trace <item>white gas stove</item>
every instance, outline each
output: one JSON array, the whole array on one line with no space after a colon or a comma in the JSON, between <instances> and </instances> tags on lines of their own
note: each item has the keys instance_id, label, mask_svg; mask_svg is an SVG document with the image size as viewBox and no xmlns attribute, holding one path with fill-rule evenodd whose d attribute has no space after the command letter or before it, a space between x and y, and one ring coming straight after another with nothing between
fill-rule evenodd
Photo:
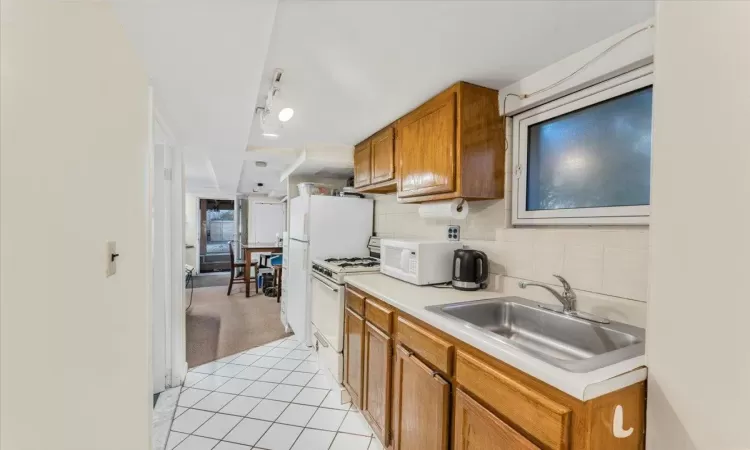
<instances>
[{"instance_id":1,"label":"white gas stove","mask_svg":"<svg viewBox=\"0 0 750 450\"><path fill-rule=\"evenodd\" d=\"M311 279L311 296L312 312L311 317L314 348L318 355L320 364L329 371L337 383L341 384L343 376L343 338L345 294L345 277L363 273L377 273L380 269L380 261L378 257L380 250L380 239L376 237L371 237L368 246L371 256L343 257L336 257L313 260ZM342 387L339 391L343 396L347 395Z\"/></svg>"},{"instance_id":2,"label":"white gas stove","mask_svg":"<svg viewBox=\"0 0 750 450\"><path fill-rule=\"evenodd\" d=\"M344 283L344 277L355 273L372 272L379 272L380 268L380 259L373 257L352 257L350 258L329 258L322 260L314 260L312 268L313 272L324 276L335 283L340 285Z\"/></svg>"},{"instance_id":3,"label":"white gas stove","mask_svg":"<svg viewBox=\"0 0 750 450\"><path fill-rule=\"evenodd\" d=\"M312 270L314 274L321 275L329 281L333 282L339 285L343 285L345 276L358 273L380 272L380 237L371 237L368 244L370 256L345 257L335 257L313 260Z\"/></svg>"}]
</instances>

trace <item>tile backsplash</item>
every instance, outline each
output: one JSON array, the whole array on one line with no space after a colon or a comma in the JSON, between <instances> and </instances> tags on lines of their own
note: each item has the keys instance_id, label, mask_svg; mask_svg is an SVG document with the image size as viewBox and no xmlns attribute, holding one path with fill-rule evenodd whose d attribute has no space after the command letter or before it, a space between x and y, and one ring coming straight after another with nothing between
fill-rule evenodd
<instances>
[{"instance_id":1,"label":"tile backsplash","mask_svg":"<svg viewBox=\"0 0 750 450\"><path fill-rule=\"evenodd\" d=\"M522 291L517 285L519 279L530 280L559 286L559 282L552 277L552 273L561 274L570 282L578 296L579 309L639 326L645 326L645 319L648 282L648 227L535 227L513 228L506 225L506 218L510 213L508 204L503 200L478 201L470 202L470 212L467 219L458 221L445 219L423 219L418 214L418 204L398 204L395 194L375 196L375 232L381 237L440 239L446 239L448 224L461 226L461 239L466 246L486 252L490 261L491 282L490 288L508 295L517 295L550 303L555 301L543 290L531 288Z\"/></svg>"}]
</instances>

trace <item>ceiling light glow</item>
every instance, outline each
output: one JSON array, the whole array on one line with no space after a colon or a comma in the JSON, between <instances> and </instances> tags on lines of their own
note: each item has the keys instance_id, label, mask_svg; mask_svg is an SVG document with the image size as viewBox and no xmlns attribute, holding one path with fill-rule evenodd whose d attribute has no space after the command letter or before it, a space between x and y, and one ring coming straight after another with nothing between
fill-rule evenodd
<instances>
[{"instance_id":1,"label":"ceiling light glow","mask_svg":"<svg viewBox=\"0 0 750 450\"><path fill-rule=\"evenodd\" d=\"M291 108L286 107L288 108L284 108L279 112L278 117L281 122L286 122L290 120L293 116L295 111Z\"/></svg>"}]
</instances>

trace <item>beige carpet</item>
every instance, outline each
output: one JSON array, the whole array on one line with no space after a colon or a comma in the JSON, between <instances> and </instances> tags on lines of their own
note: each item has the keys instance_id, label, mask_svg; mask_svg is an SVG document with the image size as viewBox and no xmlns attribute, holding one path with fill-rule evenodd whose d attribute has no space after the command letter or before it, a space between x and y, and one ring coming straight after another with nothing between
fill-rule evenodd
<instances>
[{"instance_id":1,"label":"beige carpet","mask_svg":"<svg viewBox=\"0 0 750 450\"><path fill-rule=\"evenodd\" d=\"M194 290L192 305L186 314L187 366L192 367L243 351L287 336L280 321L280 306L274 297L253 294L250 298L245 298L244 285L235 286L231 296L226 295L227 286L198 288Z\"/></svg>"}]
</instances>

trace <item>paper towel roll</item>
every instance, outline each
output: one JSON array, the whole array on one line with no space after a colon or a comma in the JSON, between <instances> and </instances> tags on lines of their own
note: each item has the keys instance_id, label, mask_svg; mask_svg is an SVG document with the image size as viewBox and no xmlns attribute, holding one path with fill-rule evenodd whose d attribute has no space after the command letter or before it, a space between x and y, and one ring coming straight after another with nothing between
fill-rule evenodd
<instances>
[{"instance_id":1,"label":"paper towel roll","mask_svg":"<svg viewBox=\"0 0 750 450\"><path fill-rule=\"evenodd\" d=\"M421 204L418 211L420 216L423 218L447 218L457 220L465 220L469 212L469 203L462 199L455 199L450 201Z\"/></svg>"}]
</instances>

